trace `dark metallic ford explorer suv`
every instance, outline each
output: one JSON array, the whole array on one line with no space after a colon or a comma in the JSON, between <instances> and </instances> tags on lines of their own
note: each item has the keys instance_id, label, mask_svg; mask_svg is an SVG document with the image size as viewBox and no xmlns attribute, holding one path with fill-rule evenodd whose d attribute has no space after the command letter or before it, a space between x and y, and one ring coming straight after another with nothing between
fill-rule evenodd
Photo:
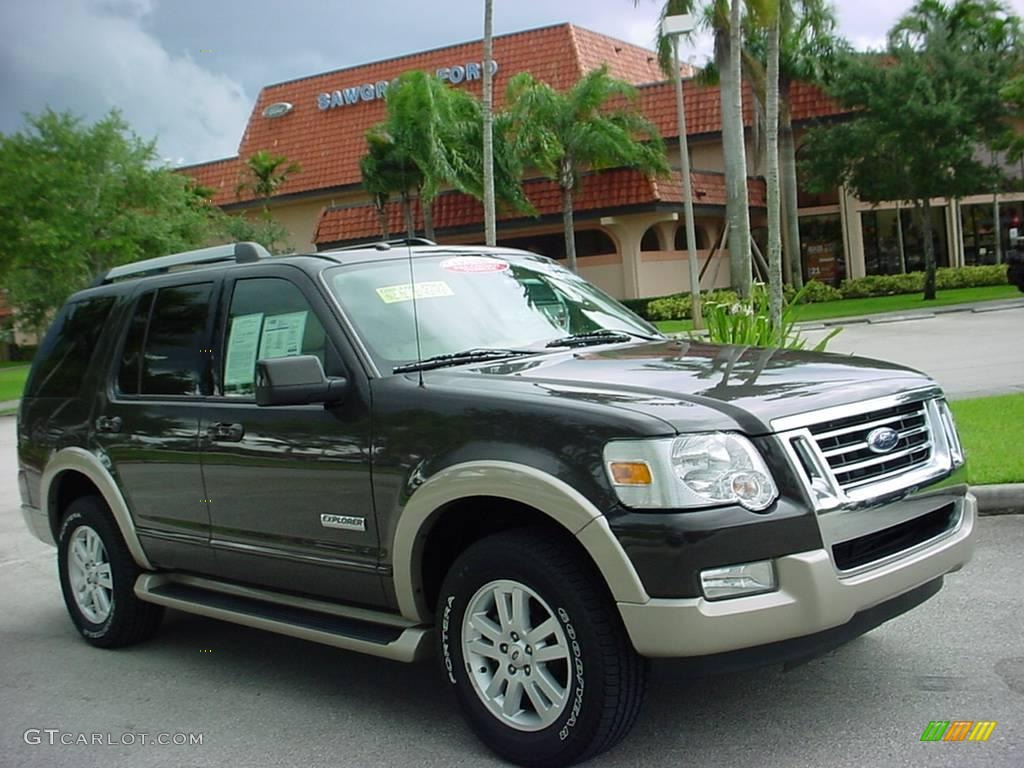
<instances>
[{"instance_id":1,"label":"dark metallic ford explorer suv","mask_svg":"<svg viewBox=\"0 0 1024 768\"><path fill-rule=\"evenodd\" d=\"M119 267L67 300L38 351L18 417L19 475L25 521L38 538L56 545L64 599L76 628L93 645L112 648L143 640L155 631L165 606L410 663L434 651L471 727L497 754L522 765L563 766L607 750L629 731L643 699L647 657L679 657L702 672L805 658L827 650L927 600L972 554L975 502L965 486L963 457L948 406L933 380L897 365L836 355L709 345L667 339L600 291L546 258L506 249L437 246L416 242L272 258L252 243L218 247Z\"/></svg>"}]
</instances>

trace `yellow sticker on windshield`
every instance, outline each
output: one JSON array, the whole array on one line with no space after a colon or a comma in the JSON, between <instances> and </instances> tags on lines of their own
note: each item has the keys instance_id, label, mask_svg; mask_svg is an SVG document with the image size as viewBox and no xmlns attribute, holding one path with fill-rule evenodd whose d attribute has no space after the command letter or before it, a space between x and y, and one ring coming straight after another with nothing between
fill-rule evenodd
<instances>
[{"instance_id":1,"label":"yellow sticker on windshield","mask_svg":"<svg viewBox=\"0 0 1024 768\"><path fill-rule=\"evenodd\" d=\"M411 283L376 288L376 292L383 302L387 304L411 301L413 297L413 291ZM416 283L415 290L415 296L416 300L452 296L454 292L445 281L431 281L429 282Z\"/></svg>"}]
</instances>

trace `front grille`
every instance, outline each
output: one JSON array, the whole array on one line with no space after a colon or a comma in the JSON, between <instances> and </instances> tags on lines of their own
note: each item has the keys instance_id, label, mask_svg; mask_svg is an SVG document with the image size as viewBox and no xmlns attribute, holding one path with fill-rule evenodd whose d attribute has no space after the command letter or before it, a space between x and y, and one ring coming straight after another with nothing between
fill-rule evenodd
<instances>
[{"instance_id":1,"label":"front grille","mask_svg":"<svg viewBox=\"0 0 1024 768\"><path fill-rule=\"evenodd\" d=\"M847 490L897 475L927 463L932 456L932 442L924 402L914 402L820 423L810 426L810 431L841 488ZM870 450L867 440L868 434L879 427L889 427L897 432L899 440L890 451L880 454Z\"/></svg>"},{"instance_id":2,"label":"front grille","mask_svg":"<svg viewBox=\"0 0 1024 768\"><path fill-rule=\"evenodd\" d=\"M949 503L931 512L900 524L853 539L833 545L832 549L834 562L839 570L850 570L908 549L938 536L954 527L958 519L955 503Z\"/></svg>"}]
</instances>

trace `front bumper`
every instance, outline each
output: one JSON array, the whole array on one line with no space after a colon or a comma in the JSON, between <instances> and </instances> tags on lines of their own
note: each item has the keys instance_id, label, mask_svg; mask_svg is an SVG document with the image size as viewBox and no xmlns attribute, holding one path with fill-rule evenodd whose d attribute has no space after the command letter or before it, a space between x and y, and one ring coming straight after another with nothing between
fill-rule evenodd
<instances>
[{"instance_id":1,"label":"front bumper","mask_svg":"<svg viewBox=\"0 0 1024 768\"><path fill-rule=\"evenodd\" d=\"M973 533L976 517L976 499L969 493L956 499L960 522L952 529L928 543L849 574L838 571L828 550L821 548L775 558L778 589L772 593L712 602L700 598L668 599L655 598L643 603L618 602L619 611L635 649L642 655L654 657L690 657L709 656L807 637L849 624L857 625L856 617L881 604L899 605L893 600L960 568L970 559L974 546ZM917 604L910 600L903 611Z\"/></svg>"}]
</instances>

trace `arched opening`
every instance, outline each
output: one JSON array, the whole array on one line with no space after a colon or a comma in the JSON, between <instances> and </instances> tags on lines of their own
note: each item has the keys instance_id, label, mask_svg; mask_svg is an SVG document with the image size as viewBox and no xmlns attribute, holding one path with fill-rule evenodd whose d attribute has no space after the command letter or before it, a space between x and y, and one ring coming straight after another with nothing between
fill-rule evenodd
<instances>
[{"instance_id":1,"label":"arched opening","mask_svg":"<svg viewBox=\"0 0 1024 768\"><path fill-rule=\"evenodd\" d=\"M674 249L680 251L688 250L686 234L686 226L683 224L676 228L674 240ZM695 244L696 250L705 250L708 248L707 241L707 236L703 227L699 226L695 226Z\"/></svg>"},{"instance_id":2,"label":"arched opening","mask_svg":"<svg viewBox=\"0 0 1024 768\"><path fill-rule=\"evenodd\" d=\"M641 251L661 251L661 246L658 235L656 226L652 225L645 232L641 239L640 248Z\"/></svg>"}]
</instances>

